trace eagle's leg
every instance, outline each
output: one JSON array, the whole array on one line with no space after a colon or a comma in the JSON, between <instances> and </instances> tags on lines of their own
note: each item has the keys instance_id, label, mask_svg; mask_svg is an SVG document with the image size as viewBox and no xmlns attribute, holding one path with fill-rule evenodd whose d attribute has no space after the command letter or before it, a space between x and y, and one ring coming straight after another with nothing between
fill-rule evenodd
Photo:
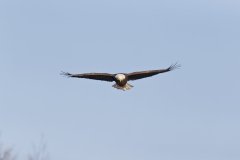
<instances>
[{"instance_id":1,"label":"eagle's leg","mask_svg":"<svg viewBox=\"0 0 240 160\"><path fill-rule=\"evenodd\" d=\"M122 91L130 90L133 86L132 85L127 83L127 84L123 86L118 86L120 85L115 84L111 87L113 87L117 89L124 90Z\"/></svg>"}]
</instances>

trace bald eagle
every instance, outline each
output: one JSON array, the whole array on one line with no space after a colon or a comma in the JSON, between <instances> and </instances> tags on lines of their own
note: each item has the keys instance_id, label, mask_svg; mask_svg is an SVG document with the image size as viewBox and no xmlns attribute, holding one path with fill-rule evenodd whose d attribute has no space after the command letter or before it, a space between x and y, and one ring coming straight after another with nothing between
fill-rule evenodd
<instances>
[{"instance_id":1,"label":"bald eagle","mask_svg":"<svg viewBox=\"0 0 240 160\"><path fill-rule=\"evenodd\" d=\"M174 64L165 69L153 70L143 71L128 73L119 73L115 74L103 73L91 73L75 74L71 74L67 72L62 72L61 74L68 77L79 78L83 78L97 80L112 82L115 81L116 83L111 87L125 91L131 89L133 86L127 82L130 81L131 81L149 77L162 73L168 72L178 68L181 66L177 63Z\"/></svg>"}]
</instances>

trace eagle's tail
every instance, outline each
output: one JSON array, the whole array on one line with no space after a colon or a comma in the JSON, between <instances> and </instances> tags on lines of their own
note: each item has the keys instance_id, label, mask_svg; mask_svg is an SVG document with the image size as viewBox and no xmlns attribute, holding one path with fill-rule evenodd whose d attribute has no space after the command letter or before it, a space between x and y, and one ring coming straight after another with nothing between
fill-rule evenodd
<instances>
[{"instance_id":1,"label":"eagle's tail","mask_svg":"<svg viewBox=\"0 0 240 160\"><path fill-rule=\"evenodd\" d=\"M111 87L113 87L117 89L124 90L122 91L131 90L129 89L133 88L133 86L127 83L126 85L122 87L116 84L115 84Z\"/></svg>"}]
</instances>

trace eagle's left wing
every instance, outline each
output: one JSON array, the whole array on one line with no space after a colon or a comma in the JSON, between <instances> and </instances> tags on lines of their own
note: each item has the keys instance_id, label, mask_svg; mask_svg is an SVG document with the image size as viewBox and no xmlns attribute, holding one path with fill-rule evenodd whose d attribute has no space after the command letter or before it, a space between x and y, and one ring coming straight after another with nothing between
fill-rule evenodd
<instances>
[{"instance_id":1,"label":"eagle's left wing","mask_svg":"<svg viewBox=\"0 0 240 160\"><path fill-rule=\"evenodd\" d=\"M103 73L92 73L76 74L71 74L67 72L63 72L60 74L67 76L67 77L82 78L97 80L107 81L111 82L114 81L114 76L113 74Z\"/></svg>"},{"instance_id":2,"label":"eagle's left wing","mask_svg":"<svg viewBox=\"0 0 240 160\"><path fill-rule=\"evenodd\" d=\"M145 78L156 75L160 73L168 72L178 68L181 66L177 63L174 63L176 64L172 65L169 67L165 69L156 70L142 71L138 72L134 72L127 74L128 78L128 80L136 80L140 79Z\"/></svg>"}]
</instances>

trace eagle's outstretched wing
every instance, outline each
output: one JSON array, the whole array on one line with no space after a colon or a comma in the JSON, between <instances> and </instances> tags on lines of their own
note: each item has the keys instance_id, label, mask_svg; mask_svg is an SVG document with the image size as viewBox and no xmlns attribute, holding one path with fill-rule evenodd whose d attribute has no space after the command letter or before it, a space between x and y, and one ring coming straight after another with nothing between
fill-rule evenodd
<instances>
[{"instance_id":1,"label":"eagle's outstretched wing","mask_svg":"<svg viewBox=\"0 0 240 160\"><path fill-rule=\"evenodd\" d=\"M63 72L60 74L67 76L67 77L82 78L97 80L107 81L111 82L114 81L114 76L113 74L103 73L92 73L76 74L71 74L67 72Z\"/></svg>"},{"instance_id":2,"label":"eagle's outstretched wing","mask_svg":"<svg viewBox=\"0 0 240 160\"><path fill-rule=\"evenodd\" d=\"M180 67L181 66L177 63L174 64L169 67L165 69L156 70L142 71L138 72L134 72L127 74L128 78L128 80L136 80L148 77L153 76L157 74L171 71Z\"/></svg>"}]
</instances>

